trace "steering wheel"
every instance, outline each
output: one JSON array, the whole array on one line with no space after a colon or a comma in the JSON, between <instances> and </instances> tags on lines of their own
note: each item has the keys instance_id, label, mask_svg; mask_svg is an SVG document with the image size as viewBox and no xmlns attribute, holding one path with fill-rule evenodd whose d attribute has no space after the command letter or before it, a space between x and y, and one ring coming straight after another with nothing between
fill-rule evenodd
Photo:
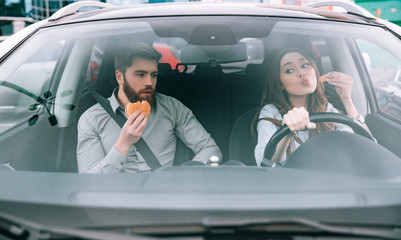
<instances>
[{"instance_id":1,"label":"steering wheel","mask_svg":"<svg viewBox=\"0 0 401 240\"><path fill-rule=\"evenodd\" d=\"M359 122L349 116L337 113L325 112L321 113L313 113L309 115L310 121L313 122L331 122L344 124L352 128L354 132L365 137L375 141L375 139L371 133ZM265 159L269 160L273 157L276 150L276 147L280 140L292 131L285 125L276 131L276 132L271 138L265 147L264 156Z\"/></svg>"}]
</instances>

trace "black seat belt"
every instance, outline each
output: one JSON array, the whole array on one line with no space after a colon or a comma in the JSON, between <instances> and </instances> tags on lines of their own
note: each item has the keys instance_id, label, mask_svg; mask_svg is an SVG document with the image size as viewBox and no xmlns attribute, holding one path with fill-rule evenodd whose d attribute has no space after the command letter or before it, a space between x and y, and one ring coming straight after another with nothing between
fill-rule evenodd
<instances>
[{"instance_id":1,"label":"black seat belt","mask_svg":"<svg viewBox=\"0 0 401 240\"><path fill-rule=\"evenodd\" d=\"M118 124L121 128L122 128L126 121L126 117L121 114L115 114L115 113L112 109L109 101L104 97L87 85L88 88L92 95L96 100L106 111ZM134 144L138 152L142 153L141 154L144 158L149 167L153 170L157 168L161 167L161 165L152 151L147 144L143 139L144 138L140 138L137 143Z\"/></svg>"}]
</instances>

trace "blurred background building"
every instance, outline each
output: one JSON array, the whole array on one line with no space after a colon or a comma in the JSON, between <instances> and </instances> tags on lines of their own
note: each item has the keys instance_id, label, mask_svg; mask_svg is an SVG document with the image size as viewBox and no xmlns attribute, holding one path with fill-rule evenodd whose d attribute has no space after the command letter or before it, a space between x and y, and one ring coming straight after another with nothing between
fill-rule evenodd
<instances>
[{"instance_id":1,"label":"blurred background building","mask_svg":"<svg viewBox=\"0 0 401 240\"><path fill-rule=\"evenodd\" d=\"M0 0L0 37L10 35L30 24L37 21L47 18L61 8L69 4L80 0ZM395 23L396 24L401 25L401 0L349 0L363 7L369 11L374 15L378 17ZM126 6L140 4L146 4L166 2L208 1L213 2L239 2L243 1L252 2L259 2L277 4L302 5L318 1L320 0L95 0L98 1L105 2L117 6Z\"/></svg>"},{"instance_id":2,"label":"blurred background building","mask_svg":"<svg viewBox=\"0 0 401 240\"><path fill-rule=\"evenodd\" d=\"M377 17L380 18L387 20L401 26L401 0L355 0L355 3L359 5L367 10Z\"/></svg>"}]
</instances>

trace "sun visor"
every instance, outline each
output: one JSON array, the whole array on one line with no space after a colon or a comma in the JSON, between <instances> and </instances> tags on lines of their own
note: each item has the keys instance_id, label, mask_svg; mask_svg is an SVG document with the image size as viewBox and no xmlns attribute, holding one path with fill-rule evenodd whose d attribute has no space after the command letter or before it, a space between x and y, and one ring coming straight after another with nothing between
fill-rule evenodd
<instances>
[{"instance_id":1,"label":"sun visor","mask_svg":"<svg viewBox=\"0 0 401 240\"><path fill-rule=\"evenodd\" d=\"M202 63L207 63L212 61L218 63L226 63L246 61L248 59L246 43L240 42L234 45L216 46L192 45L182 48L180 52L180 59L183 64L189 64L187 65Z\"/></svg>"}]
</instances>

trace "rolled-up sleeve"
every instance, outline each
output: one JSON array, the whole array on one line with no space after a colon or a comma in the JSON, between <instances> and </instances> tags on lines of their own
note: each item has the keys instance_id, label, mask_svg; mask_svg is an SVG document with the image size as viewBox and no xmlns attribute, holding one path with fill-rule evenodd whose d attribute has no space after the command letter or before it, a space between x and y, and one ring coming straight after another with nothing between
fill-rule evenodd
<instances>
[{"instance_id":1,"label":"rolled-up sleeve","mask_svg":"<svg viewBox=\"0 0 401 240\"><path fill-rule=\"evenodd\" d=\"M353 132L352 128L344 124L338 123L337 123L334 129L336 131L340 131L353 133ZM327 112L340 113L337 109L333 107L333 105L329 103L328 105Z\"/></svg>"}]
</instances>

